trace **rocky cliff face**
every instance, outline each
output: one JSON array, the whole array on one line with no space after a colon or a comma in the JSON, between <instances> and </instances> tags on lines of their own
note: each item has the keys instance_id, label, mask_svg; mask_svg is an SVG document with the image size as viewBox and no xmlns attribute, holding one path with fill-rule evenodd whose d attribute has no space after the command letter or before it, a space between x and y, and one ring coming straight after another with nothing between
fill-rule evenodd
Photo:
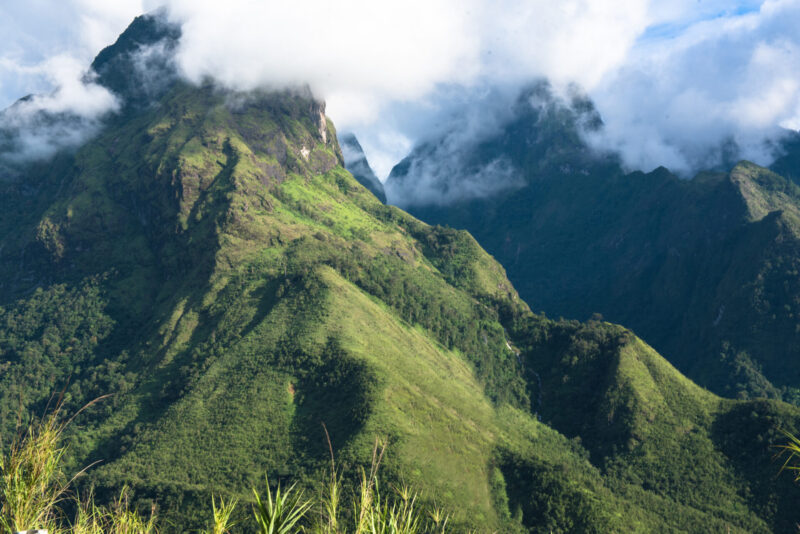
<instances>
[{"instance_id":1,"label":"rocky cliff face","mask_svg":"<svg viewBox=\"0 0 800 534\"><path fill-rule=\"evenodd\" d=\"M359 182L372 192L381 202L386 203L386 195L382 184L373 171L360 144L355 136L351 134L344 134L340 139L345 166Z\"/></svg>"}]
</instances>

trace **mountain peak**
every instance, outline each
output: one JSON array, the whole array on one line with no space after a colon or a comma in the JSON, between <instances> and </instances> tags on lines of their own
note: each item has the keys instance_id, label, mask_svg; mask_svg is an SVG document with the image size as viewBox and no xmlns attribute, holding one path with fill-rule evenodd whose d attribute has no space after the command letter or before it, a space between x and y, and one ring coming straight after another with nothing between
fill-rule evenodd
<instances>
[{"instance_id":1,"label":"mountain peak","mask_svg":"<svg viewBox=\"0 0 800 534\"><path fill-rule=\"evenodd\" d=\"M356 179L376 196L381 202L386 203L386 195L382 184L373 171L359 142L355 135L351 133L346 133L340 136L339 141L344 159L345 166L353 175Z\"/></svg>"},{"instance_id":2,"label":"mountain peak","mask_svg":"<svg viewBox=\"0 0 800 534\"><path fill-rule=\"evenodd\" d=\"M393 168L385 184L391 200L401 206L443 206L511 195L532 183L574 175L603 174L622 174L617 156L591 150L584 138L584 133L602 128L602 121L591 100L575 88L570 88L565 95L558 95L547 81L538 81L527 86L512 96L496 95L502 106L495 101L475 113L489 113L478 123L485 125L483 129L472 124L468 127L460 122L470 122L469 118L459 117L452 126L438 137L421 142L400 162Z\"/></svg>"},{"instance_id":3,"label":"mountain peak","mask_svg":"<svg viewBox=\"0 0 800 534\"><path fill-rule=\"evenodd\" d=\"M164 8L150 13L137 17L119 37L115 43L103 49L96 57L91 66L92 71L97 74L97 82L119 96L126 107L141 107L157 100L178 77L173 60L173 55L181 36L180 26L168 20Z\"/></svg>"}]
</instances>

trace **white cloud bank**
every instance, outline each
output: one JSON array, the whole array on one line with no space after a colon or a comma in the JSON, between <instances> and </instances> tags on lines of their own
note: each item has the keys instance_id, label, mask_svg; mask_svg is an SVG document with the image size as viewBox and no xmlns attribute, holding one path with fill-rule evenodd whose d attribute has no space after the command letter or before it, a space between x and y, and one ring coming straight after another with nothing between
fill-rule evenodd
<instances>
[{"instance_id":1,"label":"white cloud bank","mask_svg":"<svg viewBox=\"0 0 800 534\"><path fill-rule=\"evenodd\" d=\"M531 77L545 75L557 82L576 82L590 88L623 63L636 38L650 23L647 0L568 0L553 2L546 0L414 0L382 2L371 0L312 0L285 2L174 0L168 3L172 16L183 24L184 33L178 60L185 74L194 81L210 75L226 86L247 89L266 84L273 85L308 83L314 92L325 97L334 120L346 127L377 122L388 103L422 100L441 84L471 85L487 78L501 84L530 81Z\"/></svg>"},{"instance_id":2,"label":"white cloud bank","mask_svg":"<svg viewBox=\"0 0 800 534\"><path fill-rule=\"evenodd\" d=\"M561 86L576 81L595 99L607 126L605 136L592 140L599 145L621 150L630 166L647 169L662 164L684 171L702 163L709 151L732 139L753 159L768 157L760 144L778 126L797 128L800 124L798 100L800 93L800 0L744 0L734 3L717 0L408 0L404 2L364 0L227 0L166 0L171 17L184 25L177 63L188 79L214 78L222 85L238 89L307 83L328 102L328 111L339 127L355 130L378 174L384 177L414 142L456 110L443 99L460 88L465 106L474 105L469 96L492 84L507 88L544 76ZM110 43L136 14L158 6L150 0L32 0L16 7L0 7L0 30L8 36L0 46L0 94L5 100L57 84L69 86L77 99L101 101L92 85L71 86L53 74L50 57L67 55L86 64L101 47Z\"/></svg>"},{"instance_id":3,"label":"white cloud bank","mask_svg":"<svg viewBox=\"0 0 800 534\"><path fill-rule=\"evenodd\" d=\"M12 136L10 147L0 147L0 154L12 161L23 161L50 156L62 147L77 146L100 127L100 119L104 114L117 109L119 104L116 97L106 89L84 78L85 66L66 54L50 58L38 66L24 68L29 72L50 82L57 89L44 95L35 95L18 102L0 114L0 133Z\"/></svg>"},{"instance_id":4,"label":"white cloud bank","mask_svg":"<svg viewBox=\"0 0 800 534\"><path fill-rule=\"evenodd\" d=\"M19 98L31 93L48 93L64 82L71 83L79 80L95 55L104 47L113 43L133 18L149 8L150 0L28 0L24 2L0 2L0 35L4 36L0 44L0 109L7 107ZM80 68L70 68L71 80L65 80L65 66L68 62Z\"/></svg>"},{"instance_id":5,"label":"white cloud bank","mask_svg":"<svg viewBox=\"0 0 800 534\"><path fill-rule=\"evenodd\" d=\"M720 152L724 144L733 142L740 148L739 157L751 159L763 164L770 162L772 151L764 142L780 135L779 128L797 129L800 125L800 20L800 2L796 0L769 0L756 11L733 16L725 16L695 23L675 35L642 41L632 48L623 66L607 74L604 80L590 91L606 123L605 133L595 140L599 145L620 150L631 168L650 169L660 164L685 173L719 162Z\"/></svg>"},{"instance_id":6,"label":"white cloud bank","mask_svg":"<svg viewBox=\"0 0 800 534\"><path fill-rule=\"evenodd\" d=\"M104 114L118 109L119 103L115 96L86 76L89 63L100 49L114 42L117 36L144 7L142 0L66 0L62 1L30 0L26 2L0 4L0 32L3 36L3 43L0 47L0 109L13 105L0 114L0 132L12 136L10 143L0 147L0 155L9 160L18 161L49 156L62 147L77 146L96 131ZM14 103L20 98L28 95L34 97Z\"/></svg>"}]
</instances>

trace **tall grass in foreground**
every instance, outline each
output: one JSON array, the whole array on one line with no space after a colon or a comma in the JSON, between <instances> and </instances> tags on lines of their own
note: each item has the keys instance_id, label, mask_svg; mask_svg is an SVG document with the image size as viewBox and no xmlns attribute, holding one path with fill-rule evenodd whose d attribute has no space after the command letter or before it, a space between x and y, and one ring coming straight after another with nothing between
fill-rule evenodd
<instances>
[{"instance_id":1,"label":"tall grass in foreground","mask_svg":"<svg viewBox=\"0 0 800 534\"><path fill-rule=\"evenodd\" d=\"M21 531L31 529L45 529L54 530L56 526L58 505L63 498L68 486L60 469L60 462L65 451L59 444L63 426L58 420L58 411L36 424L31 424L24 433L16 437L12 443L8 454L0 456L0 525L4 533Z\"/></svg>"},{"instance_id":2,"label":"tall grass in foreground","mask_svg":"<svg viewBox=\"0 0 800 534\"><path fill-rule=\"evenodd\" d=\"M6 454L0 454L0 534L13 534L20 531L44 529L51 534L157 534L156 515L154 508L147 519L129 505L129 491L125 487L110 507L97 506L92 495L82 500L69 493L70 484L83 472L68 480L60 467L66 449L60 443L64 429L70 421L61 421L58 408L52 414L33 424L15 438ZM418 502L418 495L405 485L384 494L379 488L378 473L387 446L376 440L369 469L360 469L360 480L349 509L341 507L344 493L341 473L336 468L332 448L328 437L331 460L331 476L317 499L305 499L294 483L283 491L279 483L273 492L267 480L266 492L263 496L254 489L253 526L241 525L238 531L271 534L313 533L318 534L390 534L445 533L449 517L437 507L427 512ZM227 534L233 526L232 516L238 502L212 499L212 525L203 534ZM61 510L68 500L77 511L73 520L69 521Z\"/></svg>"},{"instance_id":3,"label":"tall grass in foreground","mask_svg":"<svg viewBox=\"0 0 800 534\"><path fill-rule=\"evenodd\" d=\"M92 497L83 502L79 502L77 514L74 522L70 528L57 528L56 533L67 534L157 534L156 523L156 514L152 510L149 519L145 520L139 513L129 507L128 498L128 489L124 488L118 499L109 508L96 506Z\"/></svg>"},{"instance_id":4,"label":"tall grass in foreground","mask_svg":"<svg viewBox=\"0 0 800 534\"><path fill-rule=\"evenodd\" d=\"M400 534L434 533L441 534L446 532L448 517L441 509L436 508L427 514L418 503L418 495L405 485L396 488L387 495L382 494L379 487L378 472L387 446L376 440L369 470L361 468L359 485L350 510L353 524L351 529L347 527L342 519L341 498L343 491L341 474L337 470L331 453L331 476L317 503L316 515L311 513L315 503L310 500L304 500L301 493L294 493L294 485L282 493L279 485L273 494L267 485L267 495L264 500L256 493L257 503L254 510L261 534L286 534L300 532L309 532L317 534Z\"/></svg>"},{"instance_id":5,"label":"tall grass in foreground","mask_svg":"<svg viewBox=\"0 0 800 534\"><path fill-rule=\"evenodd\" d=\"M64 421L60 416L60 399L53 412L30 425L15 437L6 453L0 455L0 534L13 534L20 531L35 530L46 530L51 534L151 534L156 532L154 512L147 521L137 512L128 506L128 493L126 488L110 508L98 507L91 496L84 502L69 494L69 488L73 481L86 470L81 471L68 480L60 467L66 449L60 444L63 432L72 419ZM62 505L72 500L77 512L71 526L63 515Z\"/></svg>"},{"instance_id":6,"label":"tall grass in foreground","mask_svg":"<svg viewBox=\"0 0 800 534\"><path fill-rule=\"evenodd\" d=\"M446 533L448 518L441 509L435 509L427 514L418 502L419 495L407 486L393 487L391 492L385 495L381 492L378 477L378 472L386 450L386 444L376 440L373 450L369 471L362 468L360 472L360 483L353 507L354 526L352 533L357 534L413 534L422 532L435 533ZM326 494L328 498L323 501L323 518L328 520L322 524L323 528L317 531L326 534L337 534L347 529L336 530L324 528L331 524L338 525L340 520L334 516L331 522L330 511L337 509L332 496L341 494L341 478L337 474L332 459L332 474L329 488Z\"/></svg>"}]
</instances>

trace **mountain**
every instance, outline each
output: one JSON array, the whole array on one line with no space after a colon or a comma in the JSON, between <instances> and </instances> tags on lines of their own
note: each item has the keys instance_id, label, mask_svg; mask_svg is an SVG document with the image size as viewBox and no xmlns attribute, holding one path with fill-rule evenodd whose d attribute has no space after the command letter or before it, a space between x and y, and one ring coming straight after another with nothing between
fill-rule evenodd
<instances>
[{"instance_id":1,"label":"mountain","mask_svg":"<svg viewBox=\"0 0 800 534\"><path fill-rule=\"evenodd\" d=\"M356 180L374 194L381 202L386 203L386 197L383 185L377 177L371 167L362 148L354 134L344 134L339 137L339 141L346 169L351 173Z\"/></svg>"},{"instance_id":2,"label":"mountain","mask_svg":"<svg viewBox=\"0 0 800 534\"><path fill-rule=\"evenodd\" d=\"M425 221L466 229L505 266L514 285L532 307L552 315L583 319L595 313L631 328L692 379L721 395L740 398L763 397L796 399L800 382L800 331L796 328L800 305L800 288L796 274L800 264L799 188L787 178L751 163L741 162L728 172L705 172L687 181L661 167L649 173L624 173L615 155L592 152L583 139L584 131L603 127L590 102L579 99L564 101L538 85L533 99L525 92L516 103L516 112L499 132L468 145L456 145L461 152L470 154L465 167L457 169L452 180L475 175L475 168L488 168L499 158L506 158L518 180L514 187L471 198L423 203L413 191L432 191L430 174L423 171L453 157L430 150L436 139L418 148L394 169L386 184L391 199L412 200L408 210ZM773 168L790 176L793 152L788 150Z\"/></svg>"},{"instance_id":3,"label":"mountain","mask_svg":"<svg viewBox=\"0 0 800 534\"><path fill-rule=\"evenodd\" d=\"M179 79L174 65L173 56L181 36L181 30L179 26L168 21L163 10L159 10L149 15L137 17L114 44L102 50L92 62L90 71L96 75L96 82L120 97L125 110L140 109L158 100Z\"/></svg>"},{"instance_id":4,"label":"mountain","mask_svg":"<svg viewBox=\"0 0 800 534\"><path fill-rule=\"evenodd\" d=\"M326 475L330 460L322 423L327 427L338 464L348 473L369 462L376 435L390 442L382 473L388 483L406 482L424 491L424 499L452 511L454 531L550 532L673 531L789 532L796 521L796 488L786 476L777 479L772 446L800 428L800 409L774 400L740 401L721 399L691 382L630 331L603 321L556 321L531 313L498 264L467 232L427 225L395 207L384 205L346 170L333 123L324 115L324 104L305 89L235 94L209 85L193 86L176 78L146 105L133 105L110 117L98 135L79 148L27 166L23 177L0 180L0 435L12 434L20 421L44 412L54 391L64 390L64 411L71 414L99 395L111 395L80 413L68 428L68 462L75 470L98 461L77 484L107 503L127 484L138 506L158 505L165 530L187 531L201 527L212 493L249 502L251 488L269 480L295 481L311 492ZM130 32L158 22L146 17L133 23Z\"/></svg>"}]
</instances>

